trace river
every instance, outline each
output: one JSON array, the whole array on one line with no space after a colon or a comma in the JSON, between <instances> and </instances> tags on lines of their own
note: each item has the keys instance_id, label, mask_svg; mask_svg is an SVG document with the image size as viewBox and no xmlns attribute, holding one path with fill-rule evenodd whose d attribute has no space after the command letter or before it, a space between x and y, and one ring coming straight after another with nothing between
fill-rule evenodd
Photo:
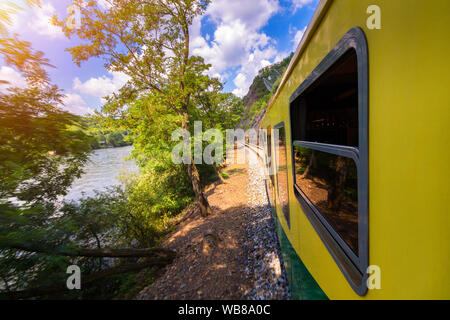
<instances>
[{"instance_id":1,"label":"river","mask_svg":"<svg viewBox=\"0 0 450 320\"><path fill-rule=\"evenodd\" d=\"M94 150L90 155L88 163L84 169L85 173L78 179L76 179L71 187L69 192L64 198L65 201L77 200L83 197L91 196L95 194L94 190L103 191L108 187L121 184L120 177L124 175L135 174L139 172L139 169L133 160L125 160L131 155L132 146L125 146L127 147L111 148Z\"/></svg>"}]
</instances>

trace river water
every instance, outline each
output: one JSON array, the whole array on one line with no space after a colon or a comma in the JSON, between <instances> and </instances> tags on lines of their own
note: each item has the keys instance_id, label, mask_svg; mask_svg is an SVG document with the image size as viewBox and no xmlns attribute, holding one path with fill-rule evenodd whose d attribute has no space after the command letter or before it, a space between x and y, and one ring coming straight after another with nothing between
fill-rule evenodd
<instances>
[{"instance_id":1,"label":"river water","mask_svg":"<svg viewBox=\"0 0 450 320\"><path fill-rule=\"evenodd\" d=\"M64 198L65 201L77 200L83 197L92 196L95 194L94 190L103 191L108 187L121 184L120 177L125 175L136 174L140 171L134 160L127 160L125 159L131 155L132 146L125 146L127 147L111 148L94 150L90 156L88 163L84 169L85 173L78 179L76 179L71 187L69 192Z\"/></svg>"}]
</instances>

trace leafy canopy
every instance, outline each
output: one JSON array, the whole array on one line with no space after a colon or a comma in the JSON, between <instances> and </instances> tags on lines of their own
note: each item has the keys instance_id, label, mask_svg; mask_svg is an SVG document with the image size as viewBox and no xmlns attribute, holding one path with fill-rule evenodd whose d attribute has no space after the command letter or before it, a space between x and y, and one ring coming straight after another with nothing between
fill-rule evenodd
<instances>
[{"instance_id":1,"label":"leafy canopy","mask_svg":"<svg viewBox=\"0 0 450 320\"><path fill-rule=\"evenodd\" d=\"M130 81L118 93L111 96L109 102L115 102L106 110L112 115L120 117L123 109L128 107L127 102L140 96L151 94L154 98L155 105L161 105L179 114L186 112L192 94L206 90L211 85L217 83L217 79L212 79L204 73L210 66L204 63L203 58L189 55L189 46L190 42L189 27L195 16L202 14L210 0L133 0L109 1L111 5L109 9L102 10L94 0L86 1L73 0L73 4L78 5L82 16L80 29L68 29L64 20L60 21L55 16L53 21L62 27L68 37L75 36L86 42L68 49L72 56L75 63L79 64L93 57L100 57L105 59L105 67L111 71L122 72L130 77Z\"/></svg>"}]
</instances>

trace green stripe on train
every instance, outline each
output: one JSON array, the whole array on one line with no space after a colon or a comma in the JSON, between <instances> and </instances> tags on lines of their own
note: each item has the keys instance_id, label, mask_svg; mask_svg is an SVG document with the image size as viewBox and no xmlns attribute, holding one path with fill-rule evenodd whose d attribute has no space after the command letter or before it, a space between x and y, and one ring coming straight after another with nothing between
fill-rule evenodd
<instances>
[{"instance_id":1,"label":"green stripe on train","mask_svg":"<svg viewBox=\"0 0 450 320\"><path fill-rule=\"evenodd\" d=\"M287 237L282 227L274 210L272 208L272 215L274 219L282 253L286 272L288 278L292 299L301 300L328 300L328 298L314 279L305 266L300 258L295 251Z\"/></svg>"}]
</instances>

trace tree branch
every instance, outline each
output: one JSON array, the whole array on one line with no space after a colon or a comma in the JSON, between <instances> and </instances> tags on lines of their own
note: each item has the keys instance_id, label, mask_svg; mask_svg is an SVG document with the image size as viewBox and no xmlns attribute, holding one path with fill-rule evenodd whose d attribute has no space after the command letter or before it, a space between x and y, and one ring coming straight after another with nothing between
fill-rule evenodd
<instances>
[{"instance_id":1,"label":"tree branch","mask_svg":"<svg viewBox=\"0 0 450 320\"><path fill-rule=\"evenodd\" d=\"M53 255L58 255L74 257L107 257L116 258L139 257L149 257L154 256L162 258L174 258L176 254L172 250L161 248L153 248L135 249L131 248L117 249L111 249L107 248L99 249L70 248L44 248L46 247L35 245L13 244L8 246L8 248L30 252L43 253Z\"/></svg>"},{"instance_id":2,"label":"tree branch","mask_svg":"<svg viewBox=\"0 0 450 320\"><path fill-rule=\"evenodd\" d=\"M141 263L135 263L123 265L103 270L84 277L82 277L82 286L95 281L106 277L128 272L140 270L144 268L151 267L160 267L164 266L172 261L171 259L162 259L152 258L145 262ZM61 285L57 285L44 287L39 287L31 289L20 291L8 292L4 293L0 293L0 299L25 299L40 296L52 294L68 290L66 284Z\"/></svg>"}]
</instances>

